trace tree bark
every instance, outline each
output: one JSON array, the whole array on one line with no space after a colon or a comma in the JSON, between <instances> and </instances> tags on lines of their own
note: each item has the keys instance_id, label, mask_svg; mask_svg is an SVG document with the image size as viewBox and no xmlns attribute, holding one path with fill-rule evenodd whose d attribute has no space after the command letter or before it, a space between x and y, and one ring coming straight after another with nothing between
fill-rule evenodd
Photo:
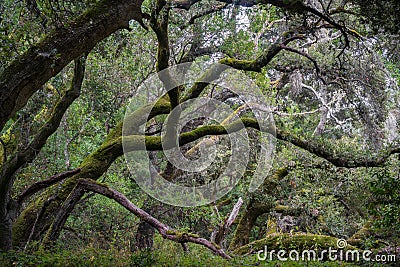
<instances>
[{"instance_id":1,"label":"tree bark","mask_svg":"<svg viewBox=\"0 0 400 267\"><path fill-rule=\"evenodd\" d=\"M25 105L30 97L46 82L58 73L73 60L92 49L96 44L116 31L123 28L129 28L129 22L132 18L143 25L141 8L142 0L125 0L121 1L109 0L103 0L86 12L70 23L68 28L59 28L55 30L40 42L33 46L25 53L13 61L4 71L0 76L0 129L2 129L9 118Z\"/></svg>"},{"instance_id":2,"label":"tree bark","mask_svg":"<svg viewBox=\"0 0 400 267\"><path fill-rule=\"evenodd\" d=\"M12 225L11 218L9 218L8 213L5 211L1 211L0 214L1 219L0 220L0 237L1 235L0 242L0 252L3 251L8 251L12 249L12 234L11 227Z\"/></svg>"},{"instance_id":3,"label":"tree bark","mask_svg":"<svg viewBox=\"0 0 400 267\"><path fill-rule=\"evenodd\" d=\"M65 201L77 185L78 178L89 178L95 180L102 176L116 159L123 154L122 141L122 123L120 123L108 136L101 146L84 160L79 167L81 172L69 178L65 181L60 189L49 189L45 191L34 201L25 208L13 224L13 245L19 247L23 247L27 241L31 233L33 224L44 203L49 199L52 200L48 202L43 214L36 224L32 238L34 240L38 240L43 233L49 229L55 214L57 214ZM150 115L150 118L162 113L168 113L170 109L169 102L162 101L155 105ZM132 114L132 118L138 126L145 122L147 118L144 114L147 114L148 107L146 106ZM74 195L74 199L70 203L77 203L82 195ZM63 222L69 214L68 212L63 214L64 218L59 222Z\"/></svg>"},{"instance_id":4,"label":"tree bark","mask_svg":"<svg viewBox=\"0 0 400 267\"><path fill-rule=\"evenodd\" d=\"M1 187L0 190L0 251L7 251L12 249L12 234L11 230L12 222L12 218L10 218L10 214L8 209L9 197L9 193L4 191Z\"/></svg>"}]
</instances>

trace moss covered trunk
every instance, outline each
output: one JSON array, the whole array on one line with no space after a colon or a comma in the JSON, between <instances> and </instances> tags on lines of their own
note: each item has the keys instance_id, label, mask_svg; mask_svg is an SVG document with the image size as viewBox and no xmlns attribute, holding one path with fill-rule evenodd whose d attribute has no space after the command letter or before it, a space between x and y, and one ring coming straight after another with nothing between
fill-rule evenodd
<instances>
[{"instance_id":1,"label":"moss covered trunk","mask_svg":"<svg viewBox=\"0 0 400 267\"><path fill-rule=\"evenodd\" d=\"M116 1L103 0L96 4L93 8L86 12L75 20L70 22L68 28L59 27L40 42L34 45L25 53L16 59L4 70L0 76L0 129L2 129L9 118L25 105L29 99L41 86L58 73L70 62L79 56L89 51L99 42L119 29L128 28L130 19L134 19L138 21L142 24L141 0L131 1L132 0Z\"/></svg>"},{"instance_id":2,"label":"moss covered trunk","mask_svg":"<svg viewBox=\"0 0 400 267\"><path fill-rule=\"evenodd\" d=\"M234 235L234 237L230 243L229 250L233 250L244 245L248 244L250 240L251 231L258 217L263 214L269 211L273 208L273 203L266 204L260 205L250 204L251 206L247 208L245 212L242 216L236 229Z\"/></svg>"},{"instance_id":3,"label":"moss covered trunk","mask_svg":"<svg viewBox=\"0 0 400 267\"><path fill-rule=\"evenodd\" d=\"M28 240L30 235L33 240L37 240L50 226L55 216L64 202L73 191L76 186L78 179L85 178L98 179L109 167L113 163L117 157L121 156L123 152L122 147L121 138L116 138L105 142L100 148L89 156L80 166L81 172L66 180L64 184L60 187L48 189L43 193L23 211L13 225L13 244L18 247L24 246ZM120 130L122 126L120 125L113 135L120 137ZM76 196L76 201L78 201L82 195Z\"/></svg>"},{"instance_id":4,"label":"moss covered trunk","mask_svg":"<svg viewBox=\"0 0 400 267\"><path fill-rule=\"evenodd\" d=\"M0 223L0 251L7 251L12 249L12 245L11 226L11 220L9 220L8 216L2 211L0 215L1 218Z\"/></svg>"},{"instance_id":5,"label":"moss covered trunk","mask_svg":"<svg viewBox=\"0 0 400 267\"><path fill-rule=\"evenodd\" d=\"M97 180L107 171L109 167L117 158L123 154L122 139L122 121L116 127L108 136L102 145L94 152L85 159L80 166L81 172L65 180L61 187L57 187L49 188L41 194L30 204L24 209L13 225L13 244L18 247L24 246L28 241L31 236L31 240L37 240L46 233L65 201L74 190L80 178ZM149 118L151 118L159 114L168 113L170 109L170 104L163 99L154 104L150 104L139 109L132 113L131 120L133 125L141 125ZM66 219L76 203L82 195L77 194L72 201L72 209L68 211L58 227L62 227ZM150 107L151 111L148 118L147 115ZM55 240L58 236L52 236Z\"/></svg>"}]
</instances>

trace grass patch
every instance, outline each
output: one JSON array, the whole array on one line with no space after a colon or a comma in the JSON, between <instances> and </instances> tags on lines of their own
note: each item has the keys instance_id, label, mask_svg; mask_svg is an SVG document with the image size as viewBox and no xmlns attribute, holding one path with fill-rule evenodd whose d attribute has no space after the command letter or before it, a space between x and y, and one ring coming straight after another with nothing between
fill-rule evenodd
<instances>
[{"instance_id":1,"label":"grass patch","mask_svg":"<svg viewBox=\"0 0 400 267\"><path fill-rule=\"evenodd\" d=\"M13 251L5 253L0 253L0 266L20 266L59 267L108 266L112 267L127 266L131 267L150 266L213 266L217 267L246 266L269 266L284 267L288 266L292 267L301 266L329 266L333 267L340 266L358 266L353 264L340 262L301 262L258 261L256 254L241 256L237 256L231 260L226 260L213 254L205 248L194 244L188 244L189 252L184 252L180 244L164 240L158 235L156 235L153 250L133 253L114 249L110 250L103 250L91 247L74 250L59 249L54 251L38 251L30 253L25 253Z\"/></svg>"}]
</instances>

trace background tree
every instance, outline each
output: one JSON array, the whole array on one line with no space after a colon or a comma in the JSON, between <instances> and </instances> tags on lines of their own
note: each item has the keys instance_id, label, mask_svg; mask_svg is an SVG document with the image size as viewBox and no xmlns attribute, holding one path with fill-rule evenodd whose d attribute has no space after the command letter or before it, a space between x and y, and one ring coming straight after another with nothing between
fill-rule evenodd
<instances>
[{"instance_id":1,"label":"background tree","mask_svg":"<svg viewBox=\"0 0 400 267\"><path fill-rule=\"evenodd\" d=\"M375 210L367 210L373 204L378 205L373 196L379 194L379 206L389 218L386 229L395 222L398 211L395 192L385 190L395 185L397 160L393 155L398 153L398 70L394 38L386 33L396 33L396 23L392 25L365 11L368 2L353 4L346 1L158 1L142 2L104 0L95 2L55 1L42 0L21 2L5 1L0 6L1 48L0 103L1 146L0 205L0 250L25 249L38 242L50 247L61 236L61 244L72 247L93 242L106 249L113 246L126 247L137 238L135 247L152 247L154 231L149 230L147 239L143 237L144 225L155 227L163 237L180 243L193 242L204 245L218 254L227 257L225 249L235 250L255 240L292 231L350 239L373 216L381 217ZM207 138L218 144L218 161L205 173L188 174L167 163L159 143L162 123L173 108L183 101L208 95L237 109L252 139L251 163L247 167L244 181L224 199L214 205L195 209L170 207L147 198L133 181L122 159L122 121L128 100L149 75L180 63L202 60L219 62L244 72L257 83L272 106L276 123L277 159L262 188L251 194L246 190L259 155L258 125L252 113L240 106L240 98L231 92L202 83L174 89L156 103L149 118L142 117L146 106L137 109L131 116L138 126L147 124L146 140L153 164L166 179L184 184L195 179L200 184L207 179L214 179L229 157L229 141L223 136L215 137L220 126L206 119L193 121L182 133L181 149L188 153ZM239 197L246 201L236 228L226 235L221 247L188 232L196 232L209 239L217 232ZM385 31L371 33L358 12L378 19L369 21L374 25L386 25ZM185 142L185 133L195 134L209 124L215 124L205 134ZM87 190L113 198L122 206L91 193ZM164 223L187 234L167 232ZM120 192L112 191L95 182L99 179ZM130 212L138 215L142 222L131 218ZM394 244L397 239L389 234L387 240ZM136 209L133 203L143 203L143 209ZM383 178L375 174L388 169ZM372 183L370 191L359 190ZM377 2L368 6L381 10ZM132 203L128 203L119 193L129 197ZM125 231L137 227L139 232ZM6 10L13 10L6 16Z\"/></svg>"}]
</instances>

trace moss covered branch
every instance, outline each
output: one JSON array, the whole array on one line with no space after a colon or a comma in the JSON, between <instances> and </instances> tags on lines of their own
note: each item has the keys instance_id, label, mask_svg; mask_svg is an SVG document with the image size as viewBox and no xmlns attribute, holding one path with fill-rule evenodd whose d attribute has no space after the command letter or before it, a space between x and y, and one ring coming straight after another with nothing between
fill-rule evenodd
<instances>
[{"instance_id":1,"label":"moss covered branch","mask_svg":"<svg viewBox=\"0 0 400 267\"><path fill-rule=\"evenodd\" d=\"M0 75L0 129L2 129L9 118L25 105L30 97L44 84L58 73L73 60L92 49L96 44L116 31L120 29L129 27L129 21L133 19L142 23L142 14L141 10L142 0L125 0L121 1L107 0L102 0L96 4L89 10L70 23L68 28L58 28L48 35L41 41L33 46L25 53L13 61Z\"/></svg>"}]
</instances>

